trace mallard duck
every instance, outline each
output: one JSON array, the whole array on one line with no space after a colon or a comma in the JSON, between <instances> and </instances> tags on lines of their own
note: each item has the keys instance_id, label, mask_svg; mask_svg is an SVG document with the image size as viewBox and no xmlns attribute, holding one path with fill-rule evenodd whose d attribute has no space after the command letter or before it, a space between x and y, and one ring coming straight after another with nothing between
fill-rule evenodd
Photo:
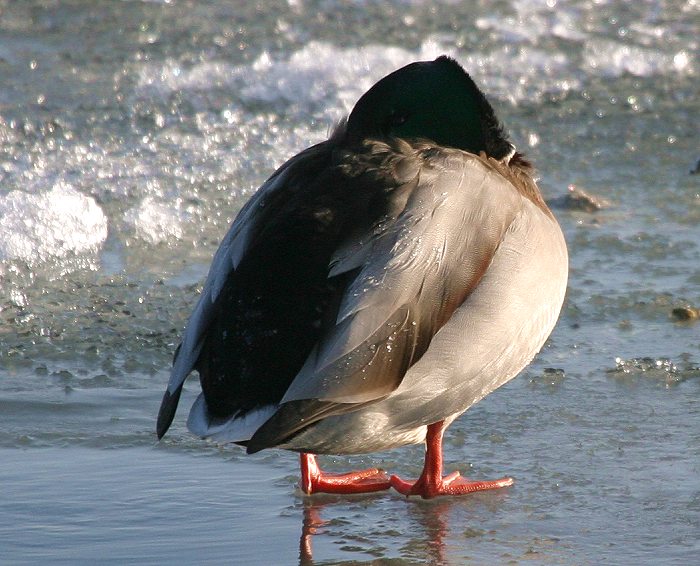
<instances>
[{"instance_id":1,"label":"mallard duck","mask_svg":"<svg viewBox=\"0 0 700 566\"><path fill-rule=\"evenodd\" d=\"M532 168L514 148L484 94L456 61L444 55L433 61L411 63L383 78L361 97L347 119L337 127L328 140L308 148L282 165L242 208L217 251L202 292L175 354L171 376L158 416L157 435L162 438L172 422L186 376L197 369L202 389L189 414L188 429L201 437L244 445L249 453L275 447L300 452L303 492L357 493L393 488L408 496L454 495L512 485L512 478L473 482L455 473L442 476L442 440L445 429L471 406L518 374L542 347L558 319L567 283L567 251L562 232L531 176ZM407 481L375 468L341 475L321 472L315 455L367 453L425 441L425 467L417 481Z\"/></svg>"}]
</instances>

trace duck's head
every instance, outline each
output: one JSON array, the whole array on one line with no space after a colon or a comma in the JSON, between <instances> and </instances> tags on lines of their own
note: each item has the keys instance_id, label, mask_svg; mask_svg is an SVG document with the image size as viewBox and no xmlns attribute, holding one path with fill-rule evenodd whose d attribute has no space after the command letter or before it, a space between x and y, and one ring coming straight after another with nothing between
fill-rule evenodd
<instances>
[{"instance_id":1,"label":"duck's head","mask_svg":"<svg viewBox=\"0 0 700 566\"><path fill-rule=\"evenodd\" d=\"M477 154L481 151L497 159L502 159L514 150L507 138L490 104L471 78L456 61L446 56L442 56L433 61L412 63L384 77L359 99L348 119L346 133L347 139L352 143L368 138L381 139L392 137L408 139L427 139L441 145L460 149Z\"/></svg>"}]
</instances>

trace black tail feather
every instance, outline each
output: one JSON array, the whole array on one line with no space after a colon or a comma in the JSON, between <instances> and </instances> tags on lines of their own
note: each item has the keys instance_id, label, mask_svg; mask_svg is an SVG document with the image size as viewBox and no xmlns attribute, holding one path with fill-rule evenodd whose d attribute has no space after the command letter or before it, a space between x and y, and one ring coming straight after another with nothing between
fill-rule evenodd
<instances>
[{"instance_id":1,"label":"black tail feather","mask_svg":"<svg viewBox=\"0 0 700 566\"><path fill-rule=\"evenodd\" d=\"M314 399L286 402L271 418L258 429L246 445L248 454L252 454L264 449L276 446L285 442L314 423L326 417L343 411L343 404Z\"/></svg>"},{"instance_id":2,"label":"black tail feather","mask_svg":"<svg viewBox=\"0 0 700 566\"><path fill-rule=\"evenodd\" d=\"M158 415L156 431L159 440L163 437L169 428L174 418L178 405L183 386L181 384L172 395L166 388Z\"/></svg>"}]
</instances>

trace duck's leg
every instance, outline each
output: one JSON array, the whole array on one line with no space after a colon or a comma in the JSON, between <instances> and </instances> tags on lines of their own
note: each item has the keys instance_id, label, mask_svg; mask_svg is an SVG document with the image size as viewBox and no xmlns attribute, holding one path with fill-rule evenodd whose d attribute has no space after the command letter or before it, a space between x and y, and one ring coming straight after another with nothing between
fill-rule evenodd
<instances>
[{"instance_id":1,"label":"duck's leg","mask_svg":"<svg viewBox=\"0 0 700 566\"><path fill-rule=\"evenodd\" d=\"M496 480L482 481L471 481L461 477L459 472L455 472L443 477L442 440L446 426L443 420L428 426L426 438L426 451L424 468L418 480L414 482L407 482L394 475L390 479L392 487L404 495L418 495L424 498L429 498L441 495L460 495L478 491L507 487L513 484L513 479L508 477Z\"/></svg>"},{"instance_id":2,"label":"duck's leg","mask_svg":"<svg viewBox=\"0 0 700 566\"><path fill-rule=\"evenodd\" d=\"M318 466L315 455L308 453L300 453L301 479L300 485L303 492L307 494L321 493L349 494L374 492L389 489L391 485L388 475L382 470L375 468L342 474L331 474L322 472Z\"/></svg>"}]
</instances>

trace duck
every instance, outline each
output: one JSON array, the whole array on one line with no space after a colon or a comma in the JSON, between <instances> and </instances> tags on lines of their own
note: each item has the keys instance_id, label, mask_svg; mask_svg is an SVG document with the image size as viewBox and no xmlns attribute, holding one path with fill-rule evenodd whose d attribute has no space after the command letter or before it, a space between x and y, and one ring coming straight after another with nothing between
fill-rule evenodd
<instances>
[{"instance_id":1,"label":"duck","mask_svg":"<svg viewBox=\"0 0 700 566\"><path fill-rule=\"evenodd\" d=\"M483 92L456 59L443 55L432 61L416 61L385 76L361 96L347 118L339 123L327 140L307 148L278 168L241 209L215 254L202 291L175 352L170 378L157 418L157 435L160 440L172 424L186 377L196 369L202 387L186 422L191 433L214 442L239 444L250 454L275 447L300 453L302 493L367 493L393 489L404 495L428 498L502 488L513 484L513 479L470 480L455 472L443 474L443 436L449 425L477 402L519 374L542 348L559 318L567 286L568 256L562 231L535 182L533 165L514 147ZM404 479L376 467L334 475L321 470L317 455L366 454L424 442L424 469L417 479Z\"/></svg>"}]
</instances>

